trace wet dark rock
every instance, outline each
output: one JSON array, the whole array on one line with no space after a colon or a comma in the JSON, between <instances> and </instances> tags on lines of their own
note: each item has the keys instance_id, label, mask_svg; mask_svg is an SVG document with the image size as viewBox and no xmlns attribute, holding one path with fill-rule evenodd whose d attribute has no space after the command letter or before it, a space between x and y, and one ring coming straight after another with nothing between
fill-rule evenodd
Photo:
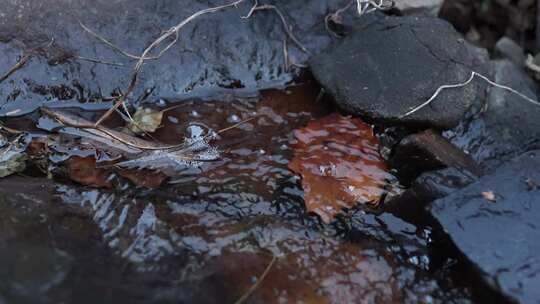
<instances>
[{"instance_id":1,"label":"wet dark rock","mask_svg":"<svg viewBox=\"0 0 540 304\"><path fill-rule=\"evenodd\" d=\"M521 46L511 39L507 37L503 37L496 42L494 51L495 55L505 58L511 61L519 67L523 67L526 59L524 52Z\"/></svg>"},{"instance_id":2,"label":"wet dark rock","mask_svg":"<svg viewBox=\"0 0 540 304\"><path fill-rule=\"evenodd\" d=\"M79 24L79 20L89 28L127 52L137 55L163 32L197 11L226 3L194 0L149 2L144 0L128 1L77 1L54 0L45 2L38 0L27 1L3 0L0 25L0 76L9 71L23 55L30 55L29 61L1 84L0 97L0 114L22 115L3 108L10 103L17 102L19 106L13 108L35 109L39 104L47 100L99 101L126 89L134 60L119 54L85 31ZM246 1L237 7L199 17L180 31L179 42L159 59L146 61L132 100L185 97L191 95L207 95L209 91L252 92L265 88L283 85L299 72L292 66L305 62L310 55L288 40L289 69L285 69L283 43L287 37L279 16L272 10L256 11L250 19L242 19L248 12L253 3ZM316 53L331 42L333 38L326 30L323 22L325 15L339 8L341 4L334 1L269 1L282 11L293 32L310 53ZM88 59L123 64L120 66L93 62ZM358 17L346 19L359 25L364 21ZM354 16L354 9L346 13Z\"/></svg>"},{"instance_id":3,"label":"wet dark rock","mask_svg":"<svg viewBox=\"0 0 540 304\"><path fill-rule=\"evenodd\" d=\"M537 201L540 196L540 151L536 150L525 154L509 162L492 173L485 176L469 186L433 203L430 211L456 246L474 266L482 278L494 289L499 291L509 298L519 303L540 303L540 260L538 259L540 232L538 221L540 217L540 206ZM491 198L485 192L492 192L495 198Z\"/></svg>"},{"instance_id":4,"label":"wet dark rock","mask_svg":"<svg viewBox=\"0 0 540 304\"><path fill-rule=\"evenodd\" d=\"M533 104L506 90L494 87L489 87L487 99L484 103L479 102L473 107L465 120L455 129L444 134L453 143L474 158L483 167L490 170L507 160L526 151L540 147L540 106ZM534 82L524 71L508 60L498 60L492 62L493 80L497 83L508 86L533 99L537 99L538 87Z\"/></svg>"},{"instance_id":5,"label":"wet dark rock","mask_svg":"<svg viewBox=\"0 0 540 304\"><path fill-rule=\"evenodd\" d=\"M470 172L453 167L449 167L443 169L426 172L422 174L411 183L410 187L401 194L393 198L387 202L389 210L403 218L408 219L413 222L418 219L419 215L424 214L425 207L435 200L442 198L476 181L478 177Z\"/></svg>"},{"instance_id":6,"label":"wet dark rock","mask_svg":"<svg viewBox=\"0 0 540 304\"><path fill-rule=\"evenodd\" d=\"M391 162L392 166L398 170L398 173L402 179L411 180L417 177L422 172L451 167L467 171L478 176L482 173L480 168L474 160L468 155L451 143L445 138L435 131L430 129L416 134L410 135L401 140L399 144L395 147Z\"/></svg>"},{"instance_id":7,"label":"wet dark rock","mask_svg":"<svg viewBox=\"0 0 540 304\"><path fill-rule=\"evenodd\" d=\"M339 107L347 112L386 122L397 122L427 125L439 128L455 127L480 92L474 84L458 90L443 91L431 105L412 115L401 118L406 112L425 101L443 84L452 84L466 80L478 62L483 61L476 58L468 45L449 23L440 19L427 17L390 17L349 35L343 42L314 57L310 62L310 66L316 78L334 98Z\"/></svg>"}]
</instances>

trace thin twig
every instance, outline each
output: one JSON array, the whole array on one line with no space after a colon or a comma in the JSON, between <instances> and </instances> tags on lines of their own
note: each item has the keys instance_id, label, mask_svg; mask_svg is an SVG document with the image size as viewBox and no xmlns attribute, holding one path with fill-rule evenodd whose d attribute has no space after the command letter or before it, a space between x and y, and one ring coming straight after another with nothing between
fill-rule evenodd
<instances>
[{"instance_id":1,"label":"thin twig","mask_svg":"<svg viewBox=\"0 0 540 304\"><path fill-rule=\"evenodd\" d=\"M7 127L1 123L0 124L0 129L12 134L20 134L24 132L22 131L11 128Z\"/></svg>"},{"instance_id":2,"label":"thin twig","mask_svg":"<svg viewBox=\"0 0 540 304\"><path fill-rule=\"evenodd\" d=\"M487 77L479 73L472 71L470 77L464 82L450 85L446 84L438 87L434 94L426 101L418 106L412 109L399 118L403 118L413 114L428 105L435 100L435 99L440 93L442 91L446 89L456 88L460 88L465 86L472 82L475 76L479 77L491 85L508 91L537 106L540 106L540 102L529 97L519 92L514 89L504 85L499 84L491 80Z\"/></svg>"},{"instance_id":3,"label":"thin twig","mask_svg":"<svg viewBox=\"0 0 540 304\"><path fill-rule=\"evenodd\" d=\"M112 114L118 107L124 103L126 99L131 93L135 87L139 73L145 61L154 57L149 57L150 53L160 45L165 40L174 35L175 37L173 41L160 51L156 58L160 57L176 43L178 39L179 31L184 26L198 17L205 14L214 13L230 7L236 7L245 0L238 0L231 3L215 7L213 7L201 10L193 14L168 30L149 45L138 58L132 72L130 84L124 94L120 96L114 105L96 122L96 126L100 124Z\"/></svg>"},{"instance_id":4,"label":"thin twig","mask_svg":"<svg viewBox=\"0 0 540 304\"><path fill-rule=\"evenodd\" d=\"M289 38L295 43L297 47L301 49L305 53L310 54L306 47L304 47L302 43L297 39L287 21L284 15L279 8L274 5L269 5L267 4L263 5L259 5L256 0L254 4L246 16L242 16L243 19L247 19L251 17L255 11L262 10L271 10L277 13L281 20L284 29Z\"/></svg>"},{"instance_id":5,"label":"thin twig","mask_svg":"<svg viewBox=\"0 0 540 304\"><path fill-rule=\"evenodd\" d=\"M96 33L85 25L80 21L79 22L80 26L88 33L100 41L104 44L120 54L126 57L137 60L142 58L141 57L131 54L117 46L105 38L100 35ZM157 57L148 57L147 60L157 59Z\"/></svg>"},{"instance_id":6,"label":"thin twig","mask_svg":"<svg viewBox=\"0 0 540 304\"><path fill-rule=\"evenodd\" d=\"M245 302L249 297L260 285L266 277L277 259L275 255L274 256L273 254L272 259L265 269L264 271L254 284L249 288L247 292L240 297L234 304L241 304Z\"/></svg>"},{"instance_id":7,"label":"thin twig","mask_svg":"<svg viewBox=\"0 0 540 304\"><path fill-rule=\"evenodd\" d=\"M327 31L333 35L338 38L340 38L340 35L336 34L332 29L331 31L329 24L330 20L332 20L338 24L341 20L341 14L342 14L350 8L355 2L355 0L350 0L347 5L337 10L333 13L329 13L329 14L325 16L325 27Z\"/></svg>"},{"instance_id":8,"label":"thin twig","mask_svg":"<svg viewBox=\"0 0 540 304\"><path fill-rule=\"evenodd\" d=\"M201 139L187 144L184 142L172 145L163 145L126 134L98 125L98 126L87 120L81 117L73 115L67 112L44 107L40 107L41 111L55 119L65 126L79 128L85 130L92 130L99 131L94 135L103 136L107 136L128 146L143 150L167 150L190 147L201 140L205 140L214 135L214 134L203 137ZM255 116L215 132L215 134L221 134L235 128L256 118L258 116Z\"/></svg>"},{"instance_id":9,"label":"thin twig","mask_svg":"<svg viewBox=\"0 0 540 304\"><path fill-rule=\"evenodd\" d=\"M27 63L31 56L32 55L26 54L28 55L25 55L14 64L4 75L0 77L0 83L2 82L8 78L15 72L21 68Z\"/></svg>"},{"instance_id":10,"label":"thin twig","mask_svg":"<svg viewBox=\"0 0 540 304\"><path fill-rule=\"evenodd\" d=\"M81 60L95 63L109 65L122 67L125 65L122 63L120 63L105 61L97 59L90 58L79 56L74 57L79 60Z\"/></svg>"}]
</instances>

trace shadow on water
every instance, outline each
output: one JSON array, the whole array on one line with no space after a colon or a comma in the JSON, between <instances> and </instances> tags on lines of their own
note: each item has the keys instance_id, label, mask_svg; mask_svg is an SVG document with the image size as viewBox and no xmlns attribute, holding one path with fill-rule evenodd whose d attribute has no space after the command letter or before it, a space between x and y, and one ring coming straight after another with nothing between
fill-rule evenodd
<instances>
[{"instance_id":1,"label":"shadow on water","mask_svg":"<svg viewBox=\"0 0 540 304\"><path fill-rule=\"evenodd\" d=\"M266 277L248 299L249 303L402 303L472 302L470 292L454 279L455 260L448 256L433 256L429 226L416 226L389 213L374 214L355 209L331 225L324 225L314 216L305 213L298 178L286 167L293 153L289 145L293 129L304 126L310 119L323 116L332 110L319 97L320 90L308 80L284 90L263 91L258 98L234 98L228 102L193 100L177 101L181 106L166 113L163 127L154 134L161 142L176 143L196 126L218 130L250 117L256 118L222 135L214 144L223 152L218 162L202 166L200 171L170 179L166 185L156 189L138 188L123 180L112 190L85 187L63 180L16 176L0 180L0 303L233 303L253 286L275 256L275 260Z\"/></svg>"}]
</instances>

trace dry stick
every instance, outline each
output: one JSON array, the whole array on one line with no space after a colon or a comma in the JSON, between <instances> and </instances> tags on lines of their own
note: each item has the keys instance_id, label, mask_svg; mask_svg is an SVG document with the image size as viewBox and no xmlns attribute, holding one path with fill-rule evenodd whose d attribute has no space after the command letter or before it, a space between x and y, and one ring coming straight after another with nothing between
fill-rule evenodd
<instances>
[{"instance_id":1,"label":"dry stick","mask_svg":"<svg viewBox=\"0 0 540 304\"><path fill-rule=\"evenodd\" d=\"M173 145L161 145L132 136L100 126L96 126L89 121L81 117L75 116L63 111L60 111L45 107L41 107L41 111L55 119L66 126L84 129L96 130L126 145L142 150L169 150L179 148L184 148L189 147L201 140L207 139L208 135L199 140L189 143L186 147L186 143L181 143ZM258 116L254 116L239 122L223 129L217 131L216 134L221 134L235 128L256 118Z\"/></svg>"},{"instance_id":2,"label":"dry stick","mask_svg":"<svg viewBox=\"0 0 540 304\"><path fill-rule=\"evenodd\" d=\"M19 60L18 60L16 64L7 71L4 75L0 77L0 83L7 79L8 78L15 72L19 69L21 68L27 63L31 56L29 55L25 55Z\"/></svg>"},{"instance_id":3,"label":"dry stick","mask_svg":"<svg viewBox=\"0 0 540 304\"><path fill-rule=\"evenodd\" d=\"M485 76L472 70L470 77L464 82L456 84L444 85L440 86L430 98L425 102L414 108L403 115L400 118L406 117L418 111L428 105L435 100L435 98L439 95L442 90L454 88L460 88L465 86L472 82L475 76L480 78L487 82L491 85L508 91L516 95L537 106L540 106L540 102L537 101L507 86L499 84L491 80Z\"/></svg>"},{"instance_id":4,"label":"dry stick","mask_svg":"<svg viewBox=\"0 0 540 304\"><path fill-rule=\"evenodd\" d=\"M109 65L122 67L125 65L121 63L120 63L104 61L102 60L90 58L79 56L74 57L79 60L81 60L95 63Z\"/></svg>"},{"instance_id":5,"label":"dry stick","mask_svg":"<svg viewBox=\"0 0 540 304\"><path fill-rule=\"evenodd\" d=\"M262 282L268 274L276 260L276 256L274 255L273 254L272 259L264 271L261 275L257 280L255 284L253 284L250 288L242 297L237 300L234 304L241 304L245 302L249 297L258 287Z\"/></svg>"},{"instance_id":6,"label":"dry stick","mask_svg":"<svg viewBox=\"0 0 540 304\"><path fill-rule=\"evenodd\" d=\"M231 3L215 7L204 9L193 14L175 26L172 27L159 37L146 48L138 59L133 69L130 83L127 90L125 92L117 101L95 124L96 126L109 117L118 107L124 103L126 98L133 90L137 81L138 74L145 60L149 59L148 55L165 40L175 34L175 39L164 48L160 52L156 57L158 58L168 50L177 42L180 29L193 20L202 15L216 12L231 7L235 7L245 0L238 0Z\"/></svg>"}]
</instances>

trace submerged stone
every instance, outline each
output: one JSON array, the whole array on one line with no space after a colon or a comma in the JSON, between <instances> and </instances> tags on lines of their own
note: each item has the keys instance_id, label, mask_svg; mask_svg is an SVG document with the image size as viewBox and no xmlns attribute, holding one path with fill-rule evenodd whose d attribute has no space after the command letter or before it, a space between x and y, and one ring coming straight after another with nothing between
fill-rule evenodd
<instances>
[{"instance_id":1,"label":"submerged stone","mask_svg":"<svg viewBox=\"0 0 540 304\"><path fill-rule=\"evenodd\" d=\"M540 250L540 230L538 223L540 216L540 205L538 204L540 195L540 151L536 150L523 155L509 162L491 174L486 175L467 187L433 203L430 210L435 219L439 222L442 228L456 246L474 266L477 271L486 283L509 298L519 303L540 303L540 260L537 255Z\"/></svg>"}]
</instances>

